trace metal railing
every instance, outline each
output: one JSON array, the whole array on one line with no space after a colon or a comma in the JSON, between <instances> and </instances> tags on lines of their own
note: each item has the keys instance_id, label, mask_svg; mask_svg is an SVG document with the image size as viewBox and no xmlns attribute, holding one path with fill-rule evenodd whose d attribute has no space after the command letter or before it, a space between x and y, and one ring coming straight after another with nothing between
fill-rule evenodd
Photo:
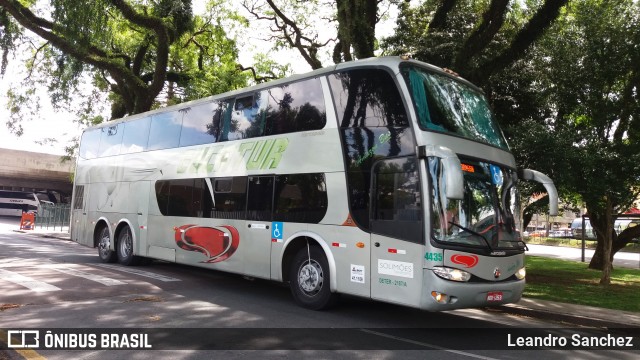
<instances>
[{"instance_id":1,"label":"metal railing","mask_svg":"<svg viewBox=\"0 0 640 360\"><path fill-rule=\"evenodd\" d=\"M38 208L35 224L36 228L57 231L69 231L71 215L71 204L41 204Z\"/></svg>"}]
</instances>

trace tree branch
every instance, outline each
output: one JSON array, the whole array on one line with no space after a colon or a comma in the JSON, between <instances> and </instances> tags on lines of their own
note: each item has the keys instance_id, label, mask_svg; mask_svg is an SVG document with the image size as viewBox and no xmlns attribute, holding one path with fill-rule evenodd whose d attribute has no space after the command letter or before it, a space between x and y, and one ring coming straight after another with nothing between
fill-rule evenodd
<instances>
[{"instance_id":1,"label":"tree branch","mask_svg":"<svg viewBox=\"0 0 640 360\"><path fill-rule=\"evenodd\" d=\"M469 65L471 58L481 51L491 42L502 26L504 22L505 16L509 2L509 0L492 0L489 7L483 14L481 24L469 35L458 54L454 62L454 69L459 72L464 73Z\"/></svg>"},{"instance_id":2,"label":"tree branch","mask_svg":"<svg viewBox=\"0 0 640 360\"><path fill-rule=\"evenodd\" d=\"M88 51L68 41L63 37L48 30L52 28L51 23L34 15L29 9L25 7L17 0L0 0L0 6L6 9L8 13L12 15L20 24L44 39L65 53L79 60L108 71L112 76L121 78L143 87L145 85L140 81L123 66L107 58L98 55L96 51ZM40 26L48 23L47 27Z\"/></svg>"},{"instance_id":3,"label":"tree branch","mask_svg":"<svg viewBox=\"0 0 640 360\"><path fill-rule=\"evenodd\" d=\"M163 88L166 77L169 54L169 46L171 43L170 30L160 18L141 14L123 0L109 0L122 14L124 18L141 27L151 30L155 33L157 40L157 55L155 66L153 80L148 88L148 92L144 93L140 90L139 94L140 98L138 102L136 112L146 111L155 97Z\"/></svg>"},{"instance_id":4,"label":"tree branch","mask_svg":"<svg viewBox=\"0 0 640 360\"><path fill-rule=\"evenodd\" d=\"M263 81L277 79L278 77L273 75L271 76L258 76L254 67L245 67L240 64L236 64L236 68L241 71L246 71L248 70L252 72L254 80L258 83L265 82Z\"/></svg>"},{"instance_id":5,"label":"tree branch","mask_svg":"<svg viewBox=\"0 0 640 360\"><path fill-rule=\"evenodd\" d=\"M275 15L274 17L266 17L257 13L255 7L250 7L243 1L242 6L258 20L269 20L273 22L277 29L271 29L275 32L280 32L283 34L281 38L292 48L296 49L310 66L314 69L322 68L322 64L317 55L318 48L326 45L316 43L315 40L304 35L302 31L295 22L285 15L279 7L271 0L267 0L267 4L271 7ZM303 44L303 41L310 44Z\"/></svg>"},{"instance_id":6,"label":"tree branch","mask_svg":"<svg viewBox=\"0 0 640 360\"><path fill-rule=\"evenodd\" d=\"M558 16L560 9L566 5L569 0L546 0L537 12L530 20L516 35L511 45L495 58L488 61L479 67L475 74L476 81L482 82L493 74L509 66L523 55L526 50L539 38Z\"/></svg>"},{"instance_id":7,"label":"tree branch","mask_svg":"<svg viewBox=\"0 0 640 360\"><path fill-rule=\"evenodd\" d=\"M442 30L446 28L447 24L447 19L448 15L453 8L456 4L458 0L441 0L440 4L437 9L428 27L429 31Z\"/></svg>"}]
</instances>

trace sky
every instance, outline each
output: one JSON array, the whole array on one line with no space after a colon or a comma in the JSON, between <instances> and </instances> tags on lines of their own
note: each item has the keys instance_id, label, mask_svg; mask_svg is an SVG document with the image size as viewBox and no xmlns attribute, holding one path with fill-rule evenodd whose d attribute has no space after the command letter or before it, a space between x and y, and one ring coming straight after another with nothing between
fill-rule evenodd
<instances>
[{"instance_id":1,"label":"sky","mask_svg":"<svg viewBox=\"0 0 640 360\"><path fill-rule=\"evenodd\" d=\"M55 112L50 104L46 90L42 89L40 95L42 108L40 112L42 116L38 119L21 121L25 133L20 137L12 134L6 126L6 122L9 117L6 93L11 85L16 86L25 75L22 71L23 67L23 59L10 57L9 67L4 76L0 78L0 148L12 149L60 155L65 155L64 147L69 144L74 137L80 136L83 128L69 119L75 116L64 112ZM241 40L239 59L242 64L251 64L255 52L267 52L269 44L258 38L247 37ZM269 54L281 64L290 63L294 73L303 73L312 70L298 53L290 50ZM376 30L378 37L391 34L394 21L389 20L380 24ZM54 138L58 142L47 144L37 144L45 138ZM265 32L250 31L249 34L260 34ZM258 25L267 26L266 22ZM194 9L196 13L202 10Z\"/></svg>"}]
</instances>

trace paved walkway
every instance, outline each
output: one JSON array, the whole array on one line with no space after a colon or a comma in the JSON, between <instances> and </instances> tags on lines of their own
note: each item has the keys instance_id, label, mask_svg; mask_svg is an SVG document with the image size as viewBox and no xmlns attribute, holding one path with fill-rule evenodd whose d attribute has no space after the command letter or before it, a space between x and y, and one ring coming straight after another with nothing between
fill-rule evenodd
<instances>
[{"instance_id":1,"label":"paved walkway","mask_svg":"<svg viewBox=\"0 0 640 360\"><path fill-rule=\"evenodd\" d=\"M526 298L522 298L518 303L504 305L497 308L500 312L561 322L568 326L574 325L607 328L640 328L640 313L606 309L602 308ZM551 257L568 260L581 261L581 249L540 245L528 245L529 249L528 255ZM614 266L638 268L640 263L640 253L619 253L614 256ZM71 240L68 232L55 232L44 229L36 229L31 231L19 231L45 237L56 238L63 240ZM588 249L585 254L585 261L589 261L594 251Z\"/></svg>"}]
</instances>

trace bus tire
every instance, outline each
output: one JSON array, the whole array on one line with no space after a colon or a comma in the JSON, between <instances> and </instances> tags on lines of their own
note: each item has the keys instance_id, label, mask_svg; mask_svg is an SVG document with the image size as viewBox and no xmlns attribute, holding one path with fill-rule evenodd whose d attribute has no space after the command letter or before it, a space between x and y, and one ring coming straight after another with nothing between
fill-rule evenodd
<instances>
[{"instance_id":1,"label":"bus tire","mask_svg":"<svg viewBox=\"0 0 640 360\"><path fill-rule=\"evenodd\" d=\"M98 233L97 243L98 253L100 260L105 263L112 263L116 261L117 257L115 251L110 249L110 239L108 227L103 226Z\"/></svg>"},{"instance_id":2,"label":"bus tire","mask_svg":"<svg viewBox=\"0 0 640 360\"><path fill-rule=\"evenodd\" d=\"M289 272L290 286L295 302L301 306L313 310L321 310L326 309L335 304L338 298L338 294L330 292L330 272L327 259L322 249L318 246L302 247L293 259Z\"/></svg>"},{"instance_id":3,"label":"bus tire","mask_svg":"<svg viewBox=\"0 0 640 360\"><path fill-rule=\"evenodd\" d=\"M117 254L118 262L123 265L128 266L134 266L139 264L140 258L133 255L133 237L130 229L127 225L118 233L118 240L116 244L117 250Z\"/></svg>"}]
</instances>

